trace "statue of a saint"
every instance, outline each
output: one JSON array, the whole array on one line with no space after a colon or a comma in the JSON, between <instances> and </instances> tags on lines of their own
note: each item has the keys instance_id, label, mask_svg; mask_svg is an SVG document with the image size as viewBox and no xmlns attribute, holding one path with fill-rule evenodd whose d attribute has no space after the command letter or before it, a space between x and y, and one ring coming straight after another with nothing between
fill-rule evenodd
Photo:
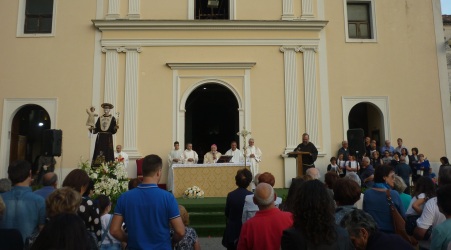
<instances>
[{"instance_id":1,"label":"statue of a saint","mask_svg":"<svg viewBox=\"0 0 451 250\"><path fill-rule=\"evenodd\" d=\"M92 159L92 166L96 165L95 161L99 156L104 157L106 163L107 162L114 161L114 150L113 139L112 135L116 133L119 127L116 123L116 118L110 114L110 110L114 108L113 104L104 103L100 106L104 109L104 114L98 118L95 127L88 129L93 133L97 135L94 152Z\"/></svg>"}]
</instances>

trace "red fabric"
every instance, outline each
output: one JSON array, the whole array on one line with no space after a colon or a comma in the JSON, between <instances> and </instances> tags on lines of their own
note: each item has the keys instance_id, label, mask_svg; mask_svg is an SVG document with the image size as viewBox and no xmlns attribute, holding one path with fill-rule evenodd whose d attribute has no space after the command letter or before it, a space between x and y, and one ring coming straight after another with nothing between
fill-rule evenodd
<instances>
[{"instance_id":1,"label":"red fabric","mask_svg":"<svg viewBox=\"0 0 451 250\"><path fill-rule=\"evenodd\" d=\"M136 161L137 171L137 177L144 175L142 173L142 168L143 160L144 160L142 157L141 159L137 159Z\"/></svg>"},{"instance_id":2,"label":"red fabric","mask_svg":"<svg viewBox=\"0 0 451 250\"><path fill-rule=\"evenodd\" d=\"M277 208L273 208L268 210L258 211L255 216L243 224L241 231L237 249L240 250L254 249L279 250L281 246L281 238L284 230L293 226L293 217L291 213L281 211Z\"/></svg>"}]
</instances>

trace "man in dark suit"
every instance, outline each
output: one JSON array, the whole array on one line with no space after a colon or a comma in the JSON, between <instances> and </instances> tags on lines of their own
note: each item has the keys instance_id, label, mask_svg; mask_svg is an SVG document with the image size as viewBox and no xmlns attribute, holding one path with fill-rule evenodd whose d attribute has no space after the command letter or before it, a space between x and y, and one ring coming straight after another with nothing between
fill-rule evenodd
<instances>
[{"instance_id":1,"label":"man in dark suit","mask_svg":"<svg viewBox=\"0 0 451 250\"><path fill-rule=\"evenodd\" d=\"M237 248L238 239L241 231L242 223L242 218L243 208L246 196L252 194L252 192L248 191L247 188L252 180L252 173L247 169L242 169L237 171L237 173L235 177L235 181L238 188L228 194L226 202L225 213L227 220L226 228L224 234L222 241L222 245L228 249L228 250Z\"/></svg>"}]
</instances>

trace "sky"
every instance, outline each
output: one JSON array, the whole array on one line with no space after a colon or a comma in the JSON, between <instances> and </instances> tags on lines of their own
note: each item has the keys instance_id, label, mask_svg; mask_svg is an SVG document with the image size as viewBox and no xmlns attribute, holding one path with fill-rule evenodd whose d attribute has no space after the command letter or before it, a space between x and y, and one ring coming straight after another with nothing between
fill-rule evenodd
<instances>
[{"instance_id":1,"label":"sky","mask_svg":"<svg viewBox=\"0 0 451 250\"><path fill-rule=\"evenodd\" d=\"M442 14L444 14L451 15L451 0L441 0L441 4Z\"/></svg>"}]
</instances>

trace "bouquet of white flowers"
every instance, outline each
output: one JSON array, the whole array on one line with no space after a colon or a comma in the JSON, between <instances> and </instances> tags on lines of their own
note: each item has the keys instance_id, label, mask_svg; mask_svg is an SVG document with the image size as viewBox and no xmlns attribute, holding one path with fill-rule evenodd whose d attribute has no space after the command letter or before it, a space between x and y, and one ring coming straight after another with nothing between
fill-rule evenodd
<instances>
[{"instance_id":1,"label":"bouquet of white flowers","mask_svg":"<svg viewBox=\"0 0 451 250\"><path fill-rule=\"evenodd\" d=\"M106 163L102 163L99 167L92 168L89 161L81 161L79 165L80 168L88 173L89 177L94 181L94 198L101 194L105 195L110 197L111 201L115 204L120 195L124 192L128 190L128 181L127 173L125 169L124 163L120 161L115 161Z\"/></svg>"},{"instance_id":2,"label":"bouquet of white flowers","mask_svg":"<svg viewBox=\"0 0 451 250\"><path fill-rule=\"evenodd\" d=\"M204 191L202 190L198 186L194 186L186 189L184 193L184 198L193 199L200 198L204 198Z\"/></svg>"}]
</instances>

